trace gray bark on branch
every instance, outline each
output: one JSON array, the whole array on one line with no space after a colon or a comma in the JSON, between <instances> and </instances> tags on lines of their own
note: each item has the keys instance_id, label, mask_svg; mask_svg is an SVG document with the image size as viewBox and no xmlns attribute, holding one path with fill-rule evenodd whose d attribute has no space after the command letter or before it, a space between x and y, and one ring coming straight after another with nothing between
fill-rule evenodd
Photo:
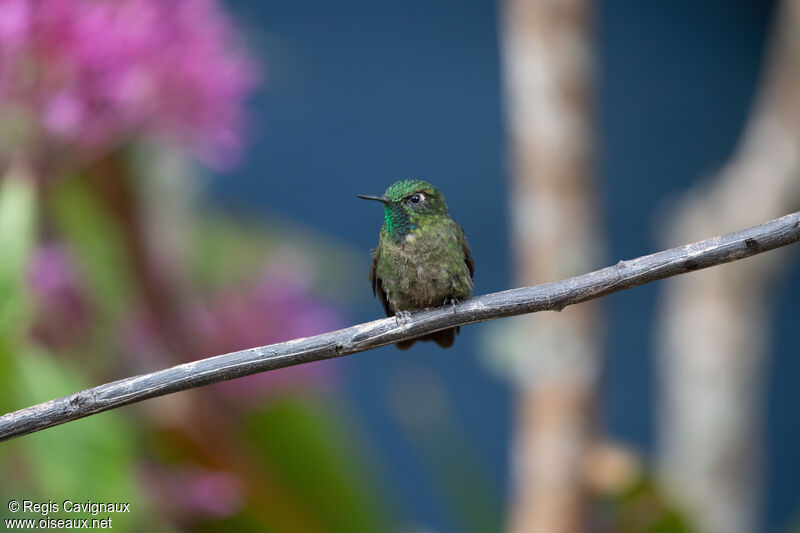
<instances>
[{"instance_id":1,"label":"gray bark on branch","mask_svg":"<svg viewBox=\"0 0 800 533\"><path fill-rule=\"evenodd\" d=\"M405 321L389 318L353 326L333 332L235 352L190 362L155 372L123 379L3 415L0 419L0 442L135 402L266 371L353 354L451 327L547 310L560 311L566 306L584 302L650 282L737 260L800 241L800 211L751 228L625 261L603 269L556 282L483 295L455 305L416 312Z\"/></svg>"}]
</instances>

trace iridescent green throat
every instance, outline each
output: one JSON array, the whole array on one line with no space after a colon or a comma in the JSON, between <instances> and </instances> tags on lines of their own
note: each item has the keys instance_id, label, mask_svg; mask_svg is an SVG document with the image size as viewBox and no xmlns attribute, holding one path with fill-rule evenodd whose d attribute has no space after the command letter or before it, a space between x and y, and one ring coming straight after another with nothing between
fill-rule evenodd
<instances>
[{"instance_id":1,"label":"iridescent green throat","mask_svg":"<svg viewBox=\"0 0 800 533\"><path fill-rule=\"evenodd\" d=\"M401 203L396 202L384 204L385 222L385 227L393 241L398 243L402 242L409 233L416 228L416 224L412 221L408 212Z\"/></svg>"}]
</instances>

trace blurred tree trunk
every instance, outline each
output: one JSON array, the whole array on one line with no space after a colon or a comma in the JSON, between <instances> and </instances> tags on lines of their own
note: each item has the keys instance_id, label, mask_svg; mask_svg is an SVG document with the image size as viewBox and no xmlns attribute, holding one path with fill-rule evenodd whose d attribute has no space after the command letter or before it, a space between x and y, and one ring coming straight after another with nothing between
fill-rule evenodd
<instances>
[{"instance_id":1,"label":"blurred tree trunk","mask_svg":"<svg viewBox=\"0 0 800 533\"><path fill-rule=\"evenodd\" d=\"M507 0L502 7L502 36L508 134L512 151L511 216L516 285L531 285L571 276L595 268L599 261L598 220L592 176L592 98L591 9L588 0ZM509 527L510 531L554 533L583 531L584 492L582 467L592 429L596 379L602 341L596 304L586 304L560 312L517 318L509 341L512 363L511 373L517 385L516 414L511 467L514 485Z\"/></svg>"},{"instance_id":2,"label":"blurred tree trunk","mask_svg":"<svg viewBox=\"0 0 800 533\"><path fill-rule=\"evenodd\" d=\"M664 286L660 314L659 350L660 364L660 474L667 487L703 532L733 533L757 531L759 521L760 485L760 455L765 371L771 320L770 290L786 264L788 252L778 252L676 278ZM800 203L800 0L785 0L778 5L775 31L755 105L736 154L714 179L695 188L672 213L668 237L670 243L683 243L699 237L735 230L797 208Z\"/></svg>"}]
</instances>

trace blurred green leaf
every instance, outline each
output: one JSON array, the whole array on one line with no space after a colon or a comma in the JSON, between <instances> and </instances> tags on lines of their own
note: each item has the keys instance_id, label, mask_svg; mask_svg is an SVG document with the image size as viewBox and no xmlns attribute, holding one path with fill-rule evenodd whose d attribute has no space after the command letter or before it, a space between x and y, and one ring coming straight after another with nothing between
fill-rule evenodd
<instances>
[{"instance_id":1,"label":"blurred green leaf","mask_svg":"<svg viewBox=\"0 0 800 533\"><path fill-rule=\"evenodd\" d=\"M130 502L131 512L110 514L114 530L137 531L150 519L148 503L138 491L135 476L136 455L134 434L119 412L109 412L45 430L25 437L24 448L27 466L40 498L60 503L66 499L76 502ZM30 348L17 359L18 380L15 389L18 405L30 405L75 392L87 387L70 368L44 352ZM63 518L76 517L69 513L61 513L57 517ZM80 518L92 518L81 513Z\"/></svg>"},{"instance_id":2,"label":"blurred green leaf","mask_svg":"<svg viewBox=\"0 0 800 533\"><path fill-rule=\"evenodd\" d=\"M261 273L268 249L276 243L267 236L257 232L254 227L246 224L239 224L213 213L207 213L196 222L193 242L190 248L190 263L192 270L192 278L202 287L217 290L239 282L257 279ZM235 264L235 269L230 268Z\"/></svg>"},{"instance_id":3,"label":"blurred green leaf","mask_svg":"<svg viewBox=\"0 0 800 533\"><path fill-rule=\"evenodd\" d=\"M10 342L9 338L21 335L30 305L26 288L26 269L34 243L36 222L36 205L35 182L22 167L12 166L0 183L0 249L2 253L0 264L0 338L0 342Z\"/></svg>"},{"instance_id":4,"label":"blurred green leaf","mask_svg":"<svg viewBox=\"0 0 800 533\"><path fill-rule=\"evenodd\" d=\"M638 480L626 489L612 497L601 499L598 503L598 515L608 530L623 533L690 533L694 530L681 513L665 496L652 478L645 476Z\"/></svg>"},{"instance_id":5,"label":"blurred green leaf","mask_svg":"<svg viewBox=\"0 0 800 533\"><path fill-rule=\"evenodd\" d=\"M800 533L800 518L797 518L791 522L787 528L787 533Z\"/></svg>"},{"instance_id":6,"label":"blurred green leaf","mask_svg":"<svg viewBox=\"0 0 800 533\"><path fill-rule=\"evenodd\" d=\"M395 374L386 389L387 399L396 419L418 453L437 490L436 496L440 496L458 531L479 533L502 530L502 506L498 498L499 487L493 483L479 454L470 446L468 436L460 425L452 405L452 399L442 381L427 366L410 366Z\"/></svg>"},{"instance_id":7,"label":"blurred green leaf","mask_svg":"<svg viewBox=\"0 0 800 533\"><path fill-rule=\"evenodd\" d=\"M97 316L99 320L109 321L119 317L129 300L131 292L131 273L119 231L113 220L94 195L84 180L72 178L60 182L56 191L50 195L52 209L60 232L73 251L77 262L84 274L82 278L90 282L93 307L98 311Z\"/></svg>"},{"instance_id":8,"label":"blurred green leaf","mask_svg":"<svg viewBox=\"0 0 800 533\"><path fill-rule=\"evenodd\" d=\"M285 397L271 401L269 406L251 417L246 426L250 438L265 451L270 466L288 487L297 492L328 531L334 532L367 533L392 530L385 504L379 497L374 481L365 470L361 447L340 425L346 417L323 403L300 397Z\"/></svg>"},{"instance_id":9,"label":"blurred green leaf","mask_svg":"<svg viewBox=\"0 0 800 533\"><path fill-rule=\"evenodd\" d=\"M359 257L346 243L335 242L291 221L275 216L260 219L244 217L239 213L233 217L210 206L204 208L202 216L193 221L189 261L192 271L192 279L202 287L210 289L218 289L255 279L262 275L265 265L278 259L294 269L304 269L316 293L332 300L350 299L355 288L362 288L363 274L369 267L369 257Z\"/></svg>"},{"instance_id":10,"label":"blurred green leaf","mask_svg":"<svg viewBox=\"0 0 800 533\"><path fill-rule=\"evenodd\" d=\"M21 339L26 332L30 309L30 304L26 279L26 270L34 243L36 222L36 207L35 184L32 178L22 167L12 166L0 182L0 249L2 256L0 263L0 407L12 405L11 386L13 381L12 362Z\"/></svg>"}]
</instances>

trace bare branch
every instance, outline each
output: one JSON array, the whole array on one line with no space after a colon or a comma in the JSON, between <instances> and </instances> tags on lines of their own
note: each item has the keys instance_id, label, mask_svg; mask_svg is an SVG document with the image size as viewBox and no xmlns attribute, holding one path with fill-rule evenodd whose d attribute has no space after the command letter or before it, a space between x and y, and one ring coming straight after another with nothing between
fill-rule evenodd
<instances>
[{"instance_id":1,"label":"bare branch","mask_svg":"<svg viewBox=\"0 0 800 533\"><path fill-rule=\"evenodd\" d=\"M455 309L449 306L415 313L403 323L392 317L358 325L328 333L203 359L148 374L123 379L3 415L0 419L0 441L6 440L135 402L261 372L353 354L451 327L546 310L559 311L567 306L587 301L657 280L737 260L800 241L800 211L749 229L648 255L583 275L547 284L520 288L480 296L456 305Z\"/></svg>"}]
</instances>

